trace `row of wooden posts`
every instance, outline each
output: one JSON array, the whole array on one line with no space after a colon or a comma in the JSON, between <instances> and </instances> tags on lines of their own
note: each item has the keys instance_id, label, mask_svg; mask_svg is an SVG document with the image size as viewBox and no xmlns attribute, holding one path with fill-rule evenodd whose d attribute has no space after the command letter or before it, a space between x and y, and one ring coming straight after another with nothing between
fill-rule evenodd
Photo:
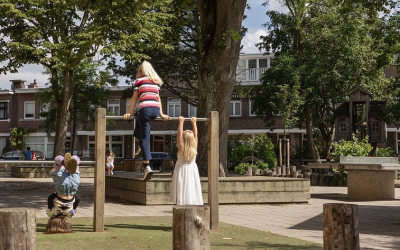
<instances>
[{"instance_id":1,"label":"row of wooden posts","mask_svg":"<svg viewBox=\"0 0 400 250\"><path fill-rule=\"evenodd\" d=\"M173 250L210 250L210 210L208 205L204 206L175 206L173 209ZM334 203L336 204L323 204L323 234L324 250L359 250L358 209L358 205ZM2 208L0 211L0 249L15 250L36 250L36 209L28 208Z\"/></svg>"},{"instance_id":2,"label":"row of wooden posts","mask_svg":"<svg viewBox=\"0 0 400 250\"><path fill-rule=\"evenodd\" d=\"M173 249L178 250L187 250L210 249L210 242L209 238L210 230L214 230L218 229L219 217L219 183L218 179L219 175L219 117L218 112L212 111L209 116L208 143L208 205L200 206L174 206L173 211ZM324 204L324 249L343 249L356 250L358 243L358 230L357 205L329 204ZM8 209L0 209L0 249L19 250L30 249L36 249L36 210L27 208L12 208ZM94 209L93 232L104 232L105 183L105 172L104 168L105 164L106 126L106 111L104 108L96 109L95 140L96 168L94 182ZM342 248L333 247L342 244L347 244ZM351 227L349 232L349 222Z\"/></svg>"}]
</instances>

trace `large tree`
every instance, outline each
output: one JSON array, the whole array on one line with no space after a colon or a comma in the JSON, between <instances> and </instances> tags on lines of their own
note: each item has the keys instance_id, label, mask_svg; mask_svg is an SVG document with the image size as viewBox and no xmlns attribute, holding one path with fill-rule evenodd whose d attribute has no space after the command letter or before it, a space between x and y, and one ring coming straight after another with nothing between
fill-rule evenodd
<instances>
[{"instance_id":1,"label":"large tree","mask_svg":"<svg viewBox=\"0 0 400 250\"><path fill-rule=\"evenodd\" d=\"M68 1L64 0L50 1L28 0L1 0L0 5L0 45L2 49L0 53L0 61L7 64L0 69L0 73L15 72L26 63L40 64L49 70L51 77L50 82L57 107L57 119L54 155L63 154L65 150L65 141L70 114L69 109L76 82L74 80L75 71L82 60L98 55L107 60L111 66L117 62L116 54L124 60L131 61L139 60L144 56L142 52L150 48L163 50L167 48L163 39L163 34L169 30L169 22L173 17L169 11L170 0L143 0L129 1L125 0L101 1ZM58 75L62 75L62 89L60 93L60 90Z\"/></svg>"},{"instance_id":2,"label":"large tree","mask_svg":"<svg viewBox=\"0 0 400 250\"><path fill-rule=\"evenodd\" d=\"M288 14L271 11L266 14L270 17L270 22L266 24L269 30L269 34L263 38L260 48L275 54L271 67L262 78L262 86L254 98L254 110L268 122L276 122L278 111L283 110L283 120L287 122L288 127L305 127L310 150L314 159L319 159L320 155L313 140L314 133L318 131L325 142L323 146L326 153L332 141L334 128L334 104L346 100L347 93L358 84L368 89L377 99L385 97L383 92L388 83L383 74L383 69L389 66L392 55L385 40L384 20L378 16L377 11L373 12L360 2L355 1L351 3L328 0L311 1L303 0L301 1L284 1L289 10Z\"/></svg>"},{"instance_id":3,"label":"large tree","mask_svg":"<svg viewBox=\"0 0 400 250\"><path fill-rule=\"evenodd\" d=\"M201 29L199 43L199 47L200 57L198 63L198 117L206 117L210 111L219 111L219 131L220 147L220 176L226 176L228 135L229 123L229 113L231 97L236 80L236 70L239 57L241 37L241 27L247 0L198 0L198 7L200 15ZM203 174L207 173L207 149L208 142L207 137L208 123L199 123L199 154L200 172Z\"/></svg>"}]
</instances>

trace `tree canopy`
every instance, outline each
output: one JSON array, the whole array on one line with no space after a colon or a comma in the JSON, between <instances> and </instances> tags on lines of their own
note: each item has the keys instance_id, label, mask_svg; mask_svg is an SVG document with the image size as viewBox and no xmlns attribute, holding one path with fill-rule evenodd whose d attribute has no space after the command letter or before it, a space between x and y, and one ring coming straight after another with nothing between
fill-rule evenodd
<instances>
[{"instance_id":1,"label":"tree canopy","mask_svg":"<svg viewBox=\"0 0 400 250\"><path fill-rule=\"evenodd\" d=\"M305 127L307 132L307 139L312 155L316 160L320 157L312 136L317 132L321 134L325 144L323 145L325 153L329 150L334 130L334 104L346 100L348 92L357 85L362 86L370 91L375 99L383 100L386 96L384 92L389 85L389 80L384 77L383 70L389 66L393 57L393 50L388 48L387 37L385 32L388 28L385 18L380 18L376 10L373 15L370 9L361 2L356 1L351 4L328 0L310 1L284 1L289 10L288 14L272 11L266 12L270 19L266 26L269 30L269 34L263 37L259 47L275 55L270 67L262 78L262 85L253 98L254 111L268 123L274 124L277 118L281 117L288 128L299 127Z\"/></svg>"},{"instance_id":2,"label":"tree canopy","mask_svg":"<svg viewBox=\"0 0 400 250\"><path fill-rule=\"evenodd\" d=\"M151 1L140 0L132 1L121 0L105 1L69 1L63 0L51 1L25 0L2 0L0 4L0 45L2 49L0 53L0 61L7 64L0 68L0 73L15 72L26 63L41 64L50 71L51 77L50 82L57 110L56 138L54 154L64 154L67 127L70 114L69 109L73 92L75 87L74 75L78 66L84 59L98 56L103 60L107 60L110 66L115 65L119 59L130 61L137 61L144 57L143 51L150 49L164 50L171 47L163 39L164 34L170 30L169 24L174 17L170 11L170 1L161 0ZM58 75L62 75L63 83L61 92L60 90Z\"/></svg>"}]
</instances>

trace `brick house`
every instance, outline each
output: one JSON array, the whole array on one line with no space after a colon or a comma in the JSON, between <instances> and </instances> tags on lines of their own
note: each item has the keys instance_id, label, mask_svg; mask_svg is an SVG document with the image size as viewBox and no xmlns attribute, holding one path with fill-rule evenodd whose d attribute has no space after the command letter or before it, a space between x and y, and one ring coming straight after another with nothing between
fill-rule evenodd
<instances>
[{"instance_id":1,"label":"brick house","mask_svg":"<svg viewBox=\"0 0 400 250\"><path fill-rule=\"evenodd\" d=\"M0 152L6 146L10 146L9 140L10 132L13 127L36 128L36 132L30 134L25 137L25 144L33 149L43 151L47 157L52 157L54 146L54 134L48 136L43 129L38 128L44 120L40 116L40 110L46 107L34 96L39 90L36 82L25 86L26 80L11 80L11 90L0 90ZM288 132L292 151L306 143L305 129L294 128L284 132L283 125L278 122L273 129L266 127L263 121L255 116L251 109L251 99L243 98L233 94L230 106L229 137L238 136L243 139L254 136L260 133L267 133L276 142ZM116 159L132 158L135 146L138 142L133 139L133 121L115 120L112 125L108 125L106 134L107 148L111 148L116 155ZM260 75L270 67L273 55L256 54L241 54L238 62L237 79L239 84L246 86L260 85ZM176 139L177 122L172 121L168 122L155 121L151 122L151 145L152 151L169 151ZM182 116L187 117L196 116L196 108L168 92L161 90L163 111L172 117ZM110 95L108 99L103 101L103 106L111 113L117 116L121 116L129 110L129 99L122 99L122 92L130 86L120 86L116 87L109 87ZM82 149L84 145L93 150L95 137L94 131L86 131L77 128L74 149ZM394 127L388 126L387 133L388 138L398 151L400 144L400 131ZM66 150L71 150L71 143L72 127L70 123L67 135ZM388 77L396 75L395 69L387 69Z\"/></svg>"}]
</instances>

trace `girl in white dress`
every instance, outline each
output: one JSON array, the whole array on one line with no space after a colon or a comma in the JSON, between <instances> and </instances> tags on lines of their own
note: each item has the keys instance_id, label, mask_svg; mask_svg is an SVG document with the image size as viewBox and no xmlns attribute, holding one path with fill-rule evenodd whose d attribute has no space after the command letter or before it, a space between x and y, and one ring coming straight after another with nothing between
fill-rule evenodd
<instances>
[{"instance_id":1,"label":"girl in white dress","mask_svg":"<svg viewBox=\"0 0 400 250\"><path fill-rule=\"evenodd\" d=\"M198 141L197 132L196 117L192 117L191 120L193 130L183 130L184 117L179 116L179 121L177 137L177 145L178 149L177 160L173 174L170 198L170 200L178 205L203 205L203 199L199 173L196 162L197 148Z\"/></svg>"}]
</instances>

